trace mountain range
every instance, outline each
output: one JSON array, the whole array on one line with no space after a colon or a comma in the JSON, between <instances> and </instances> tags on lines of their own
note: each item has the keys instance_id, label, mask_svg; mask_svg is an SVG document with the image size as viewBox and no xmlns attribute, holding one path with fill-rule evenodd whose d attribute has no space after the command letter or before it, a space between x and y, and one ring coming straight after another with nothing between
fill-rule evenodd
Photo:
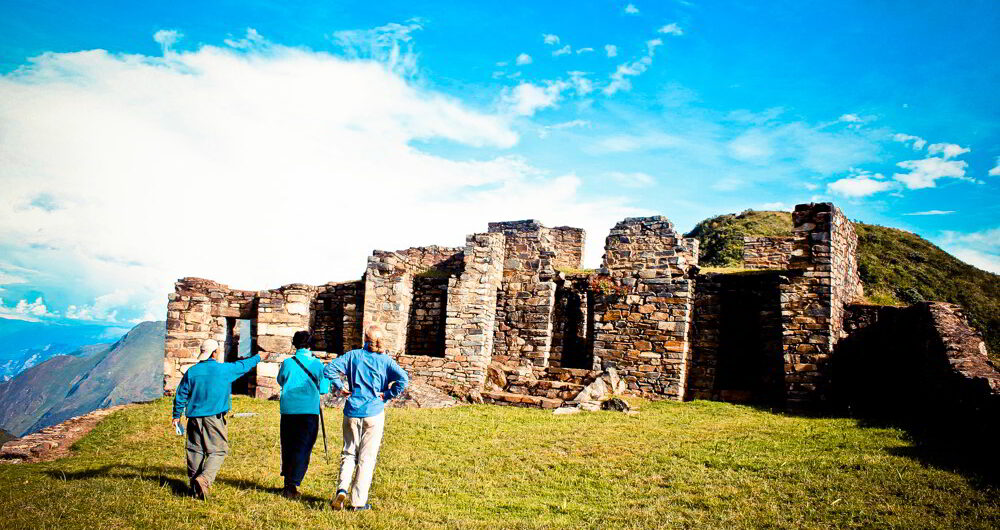
<instances>
[{"instance_id":1,"label":"mountain range","mask_svg":"<svg viewBox=\"0 0 1000 530\"><path fill-rule=\"evenodd\" d=\"M11 380L0 383L0 429L18 437L94 410L127 403L152 400L162 396L162 368L165 334L165 323L161 321L140 323L114 344L96 344L79 348L70 355L57 355L26 369Z\"/></svg>"}]
</instances>

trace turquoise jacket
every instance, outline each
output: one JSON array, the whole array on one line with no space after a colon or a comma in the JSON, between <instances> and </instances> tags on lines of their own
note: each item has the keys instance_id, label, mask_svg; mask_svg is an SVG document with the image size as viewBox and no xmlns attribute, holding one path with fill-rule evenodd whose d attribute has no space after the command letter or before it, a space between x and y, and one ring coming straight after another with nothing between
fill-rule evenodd
<instances>
[{"instance_id":1,"label":"turquoise jacket","mask_svg":"<svg viewBox=\"0 0 1000 530\"><path fill-rule=\"evenodd\" d=\"M314 357L309 349L302 348L297 350L294 357L286 359L282 362L277 378L277 382L282 388L280 400L280 414L318 414L320 405L320 394L327 394L330 390L330 381L323 376L324 365ZM298 359L313 375L319 384L319 390L310 378L293 359Z\"/></svg>"},{"instance_id":2,"label":"turquoise jacket","mask_svg":"<svg viewBox=\"0 0 1000 530\"><path fill-rule=\"evenodd\" d=\"M323 373L337 390L343 390L341 374L346 375L350 395L344 409L344 416L359 418L375 416L384 410L384 402L401 394L408 383L408 377L405 371L388 355L372 352L365 349L355 349L344 354L327 364Z\"/></svg>"},{"instance_id":3,"label":"turquoise jacket","mask_svg":"<svg viewBox=\"0 0 1000 530\"><path fill-rule=\"evenodd\" d=\"M232 383L255 367L260 360L259 354L236 362L219 363L213 358L202 361L190 367L184 375L176 390L173 409L173 418L178 419L183 415L191 418L211 416L230 411L231 405L231 393Z\"/></svg>"}]
</instances>

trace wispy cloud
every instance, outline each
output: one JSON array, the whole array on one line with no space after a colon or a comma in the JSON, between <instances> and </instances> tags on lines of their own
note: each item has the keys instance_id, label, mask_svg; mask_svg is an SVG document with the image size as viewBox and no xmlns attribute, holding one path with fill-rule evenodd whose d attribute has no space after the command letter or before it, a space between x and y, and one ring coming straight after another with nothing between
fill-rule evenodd
<instances>
[{"instance_id":1,"label":"wispy cloud","mask_svg":"<svg viewBox=\"0 0 1000 530\"><path fill-rule=\"evenodd\" d=\"M924 139L917 136L900 133L896 133L893 137L894 141L910 145L915 150L922 150L927 143Z\"/></svg>"},{"instance_id":2,"label":"wispy cloud","mask_svg":"<svg viewBox=\"0 0 1000 530\"><path fill-rule=\"evenodd\" d=\"M947 215L952 214L957 212L953 210L928 210L925 211L905 213L902 215L909 216L928 216Z\"/></svg>"},{"instance_id":3,"label":"wispy cloud","mask_svg":"<svg viewBox=\"0 0 1000 530\"><path fill-rule=\"evenodd\" d=\"M897 163L897 166L908 171L907 173L894 173L893 178L902 183L909 189L916 189L935 188L938 180L947 178L974 181L973 179L966 177L967 162L959 160L950 160L940 157L930 157L925 159L904 161Z\"/></svg>"},{"instance_id":4,"label":"wispy cloud","mask_svg":"<svg viewBox=\"0 0 1000 530\"><path fill-rule=\"evenodd\" d=\"M944 231L933 241L947 251L965 262L990 272L1000 274L1000 226L980 231L971 232Z\"/></svg>"},{"instance_id":5,"label":"wispy cloud","mask_svg":"<svg viewBox=\"0 0 1000 530\"><path fill-rule=\"evenodd\" d=\"M991 169L988 171L988 175L991 176L1000 176L1000 157L997 157L996 161L996 165Z\"/></svg>"},{"instance_id":6,"label":"wispy cloud","mask_svg":"<svg viewBox=\"0 0 1000 530\"><path fill-rule=\"evenodd\" d=\"M616 45L608 44L604 46L607 57L611 58L618 56L618 50Z\"/></svg>"},{"instance_id":7,"label":"wispy cloud","mask_svg":"<svg viewBox=\"0 0 1000 530\"><path fill-rule=\"evenodd\" d=\"M670 23L663 26L658 29L658 33L675 36L681 36L685 33L678 24L674 23Z\"/></svg>"},{"instance_id":8,"label":"wispy cloud","mask_svg":"<svg viewBox=\"0 0 1000 530\"><path fill-rule=\"evenodd\" d=\"M560 42L560 37L554 34L543 34L543 42L548 45L558 45Z\"/></svg>"},{"instance_id":9,"label":"wispy cloud","mask_svg":"<svg viewBox=\"0 0 1000 530\"><path fill-rule=\"evenodd\" d=\"M571 45L567 44L557 49L552 52L552 56L557 56L566 55L571 53Z\"/></svg>"},{"instance_id":10,"label":"wispy cloud","mask_svg":"<svg viewBox=\"0 0 1000 530\"><path fill-rule=\"evenodd\" d=\"M627 14L636 15L634 14L639 14L639 10L634 4L630 3L625 6L624 11Z\"/></svg>"},{"instance_id":11,"label":"wispy cloud","mask_svg":"<svg viewBox=\"0 0 1000 530\"><path fill-rule=\"evenodd\" d=\"M375 60L385 65L392 71L402 75L413 75L417 68L417 55L414 51L413 33L423 29L422 22L419 18L414 18L402 23L391 23L371 29L338 31L332 34L332 39L349 57ZM248 33L248 37L253 36L257 42L267 42L252 28Z\"/></svg>"},{"instance_id":12,"label":"wispy cloud","mask_svg":"<svg viewBox=\"0 0 1000 530\"><path fill-rule=\"evenodd\" d=\"M513 114L520 116L531 116L539 110L556 106L561 96L562 91L568 87L567 82L551 82L543 86L528 82L522 82L512 89L508 89L502 97L506 105Z\"/></svg>"},{"instance_id":13,"label":"wispy cloud","mask_svg":"<svg viewBox=\"0 0 1000 530\"><path fill-rule=\"evenodd\" d=\"M614 182L619 185L630 188L642 188L652 186L655 182L655 178L648 174L641 172L616 172L618 171L609 173L609 175Z\"/></svg>"},{"instance_id":14,"label":"wispy cloud","mask_svg":"<svg viewBox=\"0 0 1000 530\"><path fill-rule=\"evenodd\" d=\"M936 143L928 146L928 154L933 155L941 154L943 158L947 160L971 151L971 148L964 148L956 144L946 143Z\"/></svg>"},{"instance_id":15,"label":"wispy cloud","mask_svg":"<svg viewBox=\"0 0 1000 530\"><path fill-rule=\"evenodd\" d=\"M876 173L872 173L861 171L856 171L852 176L843 178L830 183L827 187L829 193L841 196L847 198L861 198L881 192L893 189L896 185L892 181L887 181L883 175Z\"/></svg>"},{"instance_id":16,"label":"wispy cloud","mask_svg":"<svg viewBox=\"0 0 1000 530\"><path fill-rule=\"evenodd\" d=\"M646 41L647 51L645 55L636 60L619 65L615 72L611 74L609 84L604 87L603 94L610 96L622 90L631 90L631 82L629 78L637 76L646 71L652 63L656 48L662 44L662 39L653 39Z\"/></svg>"},{"instance_id":17,"label":"wispy cloud","mask_svg":"<svg viewBox=\"0 0 1000 530\"><path fill-rule=\"evenodd\" d=\"M595 48L588 47L584 47L586 48L581 48L577 49L575 53L578 54L593 52Z\"/></svg>"},{"instance_id":18,"label":"wispy cloud","mask_svg":"<svg viewBox=\"0 0 1000 530\"><path fill-rule=\"evenodd\" d=\"M524 65L531 64L533 61L531 56L526 53L522 53L517 56L515 61L516 65Z\"/></svg>"}]
</instances>

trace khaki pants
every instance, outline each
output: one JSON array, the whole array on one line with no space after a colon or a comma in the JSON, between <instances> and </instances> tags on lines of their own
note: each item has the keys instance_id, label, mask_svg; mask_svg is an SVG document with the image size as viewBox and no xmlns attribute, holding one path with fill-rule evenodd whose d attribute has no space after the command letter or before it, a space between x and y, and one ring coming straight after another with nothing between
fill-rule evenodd
<instances>
[{"instance_id":1,"label":"khaki pants","mask_svg":"<svg viewBox=\"0 0 1000 530\"><path fill-rule=\"evenodd\" d=\"M370 489L373 478L378 453L383 435L385 412L366 418L353 418L345 416L343 420L343 431L344 445L341 457L341 465L338 490L346 490L349 494L350 505L360 507L367 503Z\"/></svg>"},{"instance_id":2,"label":"khaki pants","mask_svg":"<svg viewBox=\"0 0 1000 530\"><path fill-rule=\"evenodd\" d=\"M200 475L206 480L209 486L213 484L229 450L227 424L224 413L213 416L188 418L187 427L186 460L189 479L193 479Z\"/></svg>"}]
</instances>

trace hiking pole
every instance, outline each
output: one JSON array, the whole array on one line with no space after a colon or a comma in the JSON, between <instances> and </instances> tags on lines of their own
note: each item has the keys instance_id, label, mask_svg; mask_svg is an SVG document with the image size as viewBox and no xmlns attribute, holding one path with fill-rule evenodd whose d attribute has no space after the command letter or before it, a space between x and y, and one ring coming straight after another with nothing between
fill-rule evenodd
<instances>
[{"instance_id":1,"label":"hiking pole","mask_svg":"<svg viewBox=\"0 0 1000 530\"><path fill-rule=\"evenodd\" d=\"M322 410L323 408L322 399L319 406L319 415L324 445L324 451L327 464L329 464L329 454L327 444L327 437L325 429L325 422Z\"/></svg>"}]
</instances>

